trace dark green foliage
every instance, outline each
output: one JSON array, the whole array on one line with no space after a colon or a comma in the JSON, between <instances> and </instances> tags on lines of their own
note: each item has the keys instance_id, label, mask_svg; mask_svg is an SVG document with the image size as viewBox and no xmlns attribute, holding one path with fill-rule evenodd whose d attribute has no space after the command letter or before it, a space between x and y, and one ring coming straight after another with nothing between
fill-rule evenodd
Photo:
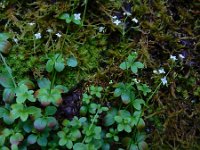
<instances>
[{"instance_id":1,"label":"dark green foliage","mask_svg":"<svg viewBox=\"0 0 200 150\"><path fill-rule=\"evenodd\" d=\"M84 150L109 149L135 149L146 150L149 144L150 149L200 149L199 144L199 105L200 91L199 84L200 78L199 71L200 61L199 49L200 45L199 36L200 31L199 10L199 2L182 0L178 1L145 1L133 0L125 1L81 0L71 1L49 0L45 1L39 0L1 0L0 5L0 95L1 100L0 105L0 149L5 150L10 149L14 150L23 149L47 149L51 150L70 149ZM77 113L70 120L66 119L66 113L75 111L77 106ZM66 96L76 92L80 92L71 99L65 100Z\"/></svg>"}]
</instances>

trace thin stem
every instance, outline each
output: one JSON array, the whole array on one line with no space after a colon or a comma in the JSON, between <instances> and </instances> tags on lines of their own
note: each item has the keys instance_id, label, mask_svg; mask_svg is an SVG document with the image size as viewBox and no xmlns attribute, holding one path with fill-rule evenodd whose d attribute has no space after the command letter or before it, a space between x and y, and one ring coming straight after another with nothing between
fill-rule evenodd
<instances>
[{"instance_id":1,"label":"thin stem","mask_svg":"<svg viewBox=\"0 0 200 150\"><path fill-rule=\"evenodd\" d=\"M85 18L87 8L88 0L85 0L85 5L83 14L82 25L83 25Z\"/></svg>"},{"instance_id":2,"label":"thin stem","mask_svg":"<svg viewBox=\"0 0 200 150\"><path fill-rule=\"evenodd\" d=\"M90 126L89 127L89 131L90 131L94 123L94 122L96 119L99 112L99 109L98 109L94 117ZM86 136L85 136L82 142L83 143L84 143Z\"/></svg>"},{"instance_id":3,"label":"thin stem","mask_svg":"<svg viewBox=\"0 0 200 150\"><path fill-rule=\"evenodd\" d=\"M53 75L53 79L52 80L50 89L53 89L53 88L55 81L56 74L56 70L54 69ZM52 90L50 90L50 91L51 91Z\"/></svg>"}]
</instances>

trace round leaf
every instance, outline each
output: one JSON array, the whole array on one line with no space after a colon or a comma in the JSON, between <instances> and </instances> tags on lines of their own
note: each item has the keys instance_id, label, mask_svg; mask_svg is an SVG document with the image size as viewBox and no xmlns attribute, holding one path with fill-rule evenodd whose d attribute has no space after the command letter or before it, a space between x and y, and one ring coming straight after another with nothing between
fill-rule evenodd
<instances>
[{"instance_id":1,"label":"round leaf","mask_svg":"<svg viewBox=\"0 0 200 150\"><path fill-rule=\"evenodd\" d=\"M41 131L42 130L46 127L47 123L47 120L43 118L39 118L34 121L34 126L36 129Z\"/></svg>"},{"instance_id":2,"label":"round leaf","mask_svg":"<svg viewBox=\"0 0 200 150\"><path fill-rule=\"evenodd\" d=\"M27 140L29 144L33 144L36 143L37 139L37 136L33 134L32 134L28 136Z\"/></svg>"},{"instance_id":3,"label":"round leaf","mask_svg":"<svg viewBox=\"0 0 200 150\"><path fill-rule=\"evenodd\" d=\"M81 143L76 143L75 145L74 143L73 149L76 150L87 150L87 146L85 144Z\"/></svg>"},{"instance_id":4,"label":"round leaf","mask_svg":"<svg viewBox=\"0 0 200 150\"><path fill-rule=\"evenodd\" d=\"M49 106L45 108L45 115L47 116L54 115L56 113L57 109L55 106Z\"/></svg>"},{"instance_id":5,"label":"round leaf","mask_svg":"<svg viewBox=\"0 0 200 150\"><path fill-rule=\"evenodd\" d=\"M71 56L72 57L68 58L67 63L68 66L72 67L76 67L78 64L77 59L75 57Z\"/></svg>"}]
</instances>

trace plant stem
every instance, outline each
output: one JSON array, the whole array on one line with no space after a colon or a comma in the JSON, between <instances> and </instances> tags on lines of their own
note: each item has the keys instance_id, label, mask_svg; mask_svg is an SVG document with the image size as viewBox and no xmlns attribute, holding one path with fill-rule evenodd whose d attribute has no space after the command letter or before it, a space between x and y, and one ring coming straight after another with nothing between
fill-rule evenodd
<instances>
[{"instance_id":1,"label":"plant stem","mask_svg":"<svg viewBox=\"0 0 200 150\"><path fill-rule=\"evenodd\" d=\"M10 73L10 69L7 64L5 59L1 53L0 54L1 58L6 68L6 69L10 76L15 87L16 89L17 86L15 81L13 77L11 71Z\"/></svg>"},{"instance_id":2,"label":"plant stem","mask_svg":"<svg viewBox=\"0 0 200 150\"><path fill-rule=\"evenodd\" d=\"M85 18L87 8L88 0L86 0L84 1L85 5L83 14L82 25L83 25Z\"/></svg>"},{"instance_id":3,"label":"plant stem","mask_svg":"<svg viewBox=\"0 0 200 150\"><path fill-rule=\"evenodd\" d=\"M56 73L56 70L54 69L52 82L51 83L50 92L51 90L51 88L52 90L55 82Z\"/></svg>"},{"instance_id":4,"label":"plant stem","mask_svg":"<svg viewBox=\"0 0 200 150\"><path fill-rule=\"evenodd\" d=\"M96 119L99 112L99 109L98 109L92 121L92 122L89 127L89 132L92 127L94 123L94 122ZM85 136L82 142L83 143L84 143L86 136Z\"/></svg>"}]
</instances>

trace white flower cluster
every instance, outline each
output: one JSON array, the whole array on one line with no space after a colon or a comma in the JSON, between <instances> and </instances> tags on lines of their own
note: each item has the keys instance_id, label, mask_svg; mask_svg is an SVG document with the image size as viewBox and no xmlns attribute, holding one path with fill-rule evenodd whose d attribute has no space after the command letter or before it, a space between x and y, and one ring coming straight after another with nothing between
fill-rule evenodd
<instances>
[{"instance_id":1,"label":"white flower cluster","mask_svg":"<svg viewBox=\"0 0 200 150\"><path fill-rule=\"evenodd\" d=\"M172 55L170 55L170 59L173 61L176 61L177 60L176 56ZM184 59L186 57L184 55L180 54L177 56L181 59Z\"/></svg>"},{"instance_id":2,"label":"white flower cluster","mask_svg":"<svg viewBox=\"0 0 200 150\"><path fill-rule=\"evenodd\" d=\"M114 16L112 17L112 21L115 25L119 26L118 25L122 23L117 17L118 16Z\"/></svg>"}]
</instances>

